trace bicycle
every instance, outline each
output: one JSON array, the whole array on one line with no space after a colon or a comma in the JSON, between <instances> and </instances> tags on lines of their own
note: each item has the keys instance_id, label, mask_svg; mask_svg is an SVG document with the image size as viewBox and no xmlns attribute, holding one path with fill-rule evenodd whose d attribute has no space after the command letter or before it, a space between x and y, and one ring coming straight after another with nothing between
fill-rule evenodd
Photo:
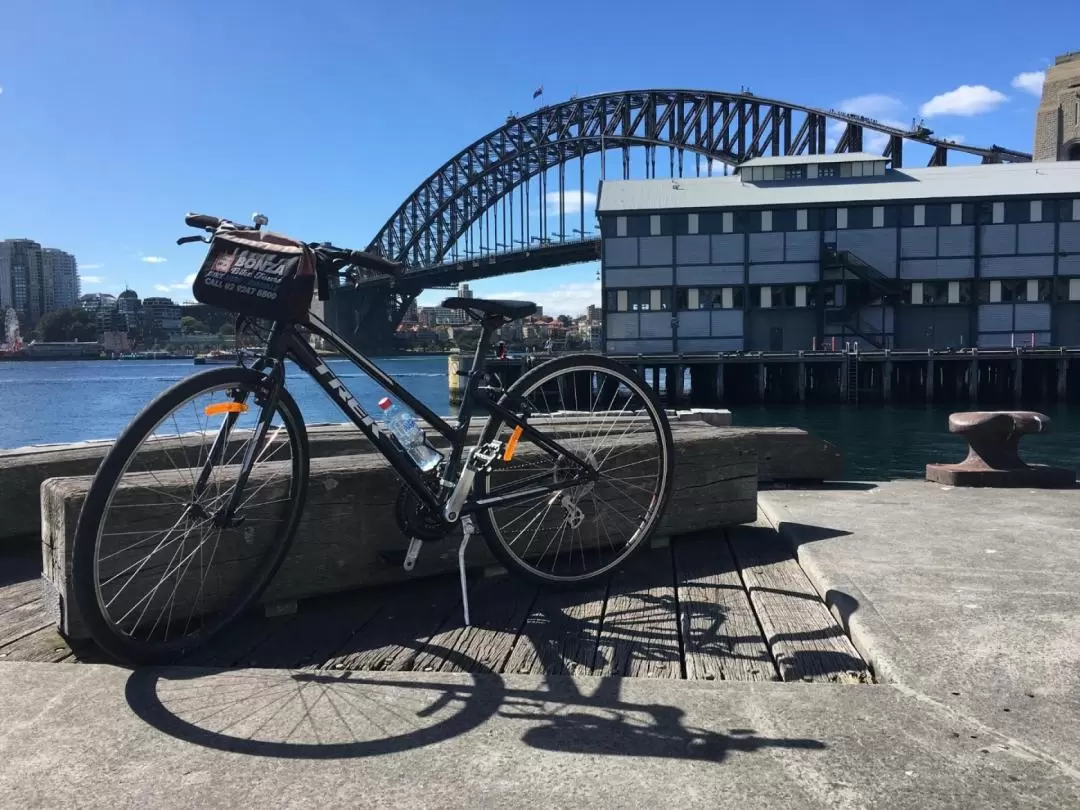
<instances>
[{"instance_id":1,"label":"bicycle","mask_svg":"<svg viewBox=\"0 0 1080 810\"><path fill-rule=\"evenodd\" d=\"M286 557L303 515L310 472L308 437L300 409L285 383L287 361L311 377L392 467L403 484L395 504L396 524L410 541L403 565L411 571L423 544L441 541L459 526L464 534L458 551L466 624L469 620L464 561L465 546L477 532L508 572L548 588L585 587L607 577L647 543L666 507L672 485L673 447L670 425L655 396L630 368L600 355L578 354L554 358L532 368L506 388L487 369L488 351L499 328L536 312L532 302L450 298L442 306L462 310L482 327L455 424L447 423L310 310L315 295L326 301L335 287L378 276L394 285L405 268L373 253L298 241L260 230L268 220L257 214L252 227L206 215L188 214L185 223L210 235L182 237L177 243L200 241L212 245L194 286L197 298L237 313L237 345L243 328L261 318L270 324L267 339L250 364L208 369L173 384L144 408L114 442L92 480L77 523L72 554L72 594L90 636L109 656L130 664L168 663L207 643L262 595ZM422 446L437 462L420 465L392 429L376 420L313 348L311 337L331 347L427 424ZM472 416L479 407L489 411L486 423L469 446ZM177 428L174 439L161 436L165 426ZM507 536L516 524L522 530L511 540ZM527 545L514 546L530 530ZM186 580L197 566L198 581Z\"/></svg>"}]
</instances>

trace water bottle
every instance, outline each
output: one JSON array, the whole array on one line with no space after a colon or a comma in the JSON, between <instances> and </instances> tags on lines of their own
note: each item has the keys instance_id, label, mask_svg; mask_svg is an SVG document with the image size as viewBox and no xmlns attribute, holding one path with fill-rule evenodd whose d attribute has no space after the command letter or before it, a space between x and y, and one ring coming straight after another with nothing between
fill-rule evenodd
<instances>
[{"instance_id":1,"label":"water bottle","mask_svg":"<svg viewBox=\"0 0 1080 810\"><path fill-rule=\"evenodd\" d=\"M378 403L390 430L420 469L425 472L434 469L443 457L427 443L425 434L409 411L396 408L388 397L384 397Z\"/></svg>"}]
</instances>

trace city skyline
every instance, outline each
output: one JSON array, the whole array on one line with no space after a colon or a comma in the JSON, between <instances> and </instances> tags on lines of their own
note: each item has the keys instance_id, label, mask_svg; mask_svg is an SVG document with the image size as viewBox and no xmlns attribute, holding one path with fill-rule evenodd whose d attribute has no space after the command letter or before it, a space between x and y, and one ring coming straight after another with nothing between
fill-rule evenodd
<instances>
[{"instance_id":1,"label":"city skyline","mask_svg":"<svg viewBox=\"0 0 1080 810\"><path fill-rule=\"evenodd\" d=\"M77 261L74 255L58 248L44 246L35 240L26 238L10 238L0 240L0 311L15 310L26 325L32 327L46 314L75 307L80 295L80 281L77 269Z\"/></svg>"}]
</instances>

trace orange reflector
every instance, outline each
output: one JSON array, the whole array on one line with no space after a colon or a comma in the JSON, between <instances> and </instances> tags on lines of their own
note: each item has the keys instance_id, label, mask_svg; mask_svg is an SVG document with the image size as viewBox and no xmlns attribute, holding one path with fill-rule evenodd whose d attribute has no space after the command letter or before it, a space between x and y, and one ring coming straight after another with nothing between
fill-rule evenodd
<instances>
[{"instance_id":1,"label":"orange reflector","mask_svg":"<svg viewBox=\"0 0 1080 810\"><path fill-rule=\"evenodd\" d=\"M515 452L518 441L523 431L521 426L517 426L512 433L503 455L503 462L510 462Z\"/></svg>"},{"instance_id":2,"label":"orange reflector","mask_svg":"<svg viewBox=\"0 0 1080 810\"><path fill-rule=\"evenodd\" d=\"M204 410L205 415L212 416L224 413L244 413L248 411L248 405L244 403L230 402L225 402L221 403L217 403L206 406Z\"/></svg>"}]
</instances>

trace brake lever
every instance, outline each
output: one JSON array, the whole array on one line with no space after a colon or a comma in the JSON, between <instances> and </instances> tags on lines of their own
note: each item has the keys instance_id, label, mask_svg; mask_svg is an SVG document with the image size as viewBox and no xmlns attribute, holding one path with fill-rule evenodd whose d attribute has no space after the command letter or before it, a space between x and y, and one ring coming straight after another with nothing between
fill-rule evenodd
<instances>
[{"instance_id":1,"label":"brake lever","mask_svg":"<svg viewBox=\"0 0 1080 810\"><path fill-rule=\"evenodd\" d=\"M198 241L207 242L208 244L209 240L202 236L192 235L194 236L188 236L177 239L177 245L181 245Z\"/></svg>"}]
</instances>

